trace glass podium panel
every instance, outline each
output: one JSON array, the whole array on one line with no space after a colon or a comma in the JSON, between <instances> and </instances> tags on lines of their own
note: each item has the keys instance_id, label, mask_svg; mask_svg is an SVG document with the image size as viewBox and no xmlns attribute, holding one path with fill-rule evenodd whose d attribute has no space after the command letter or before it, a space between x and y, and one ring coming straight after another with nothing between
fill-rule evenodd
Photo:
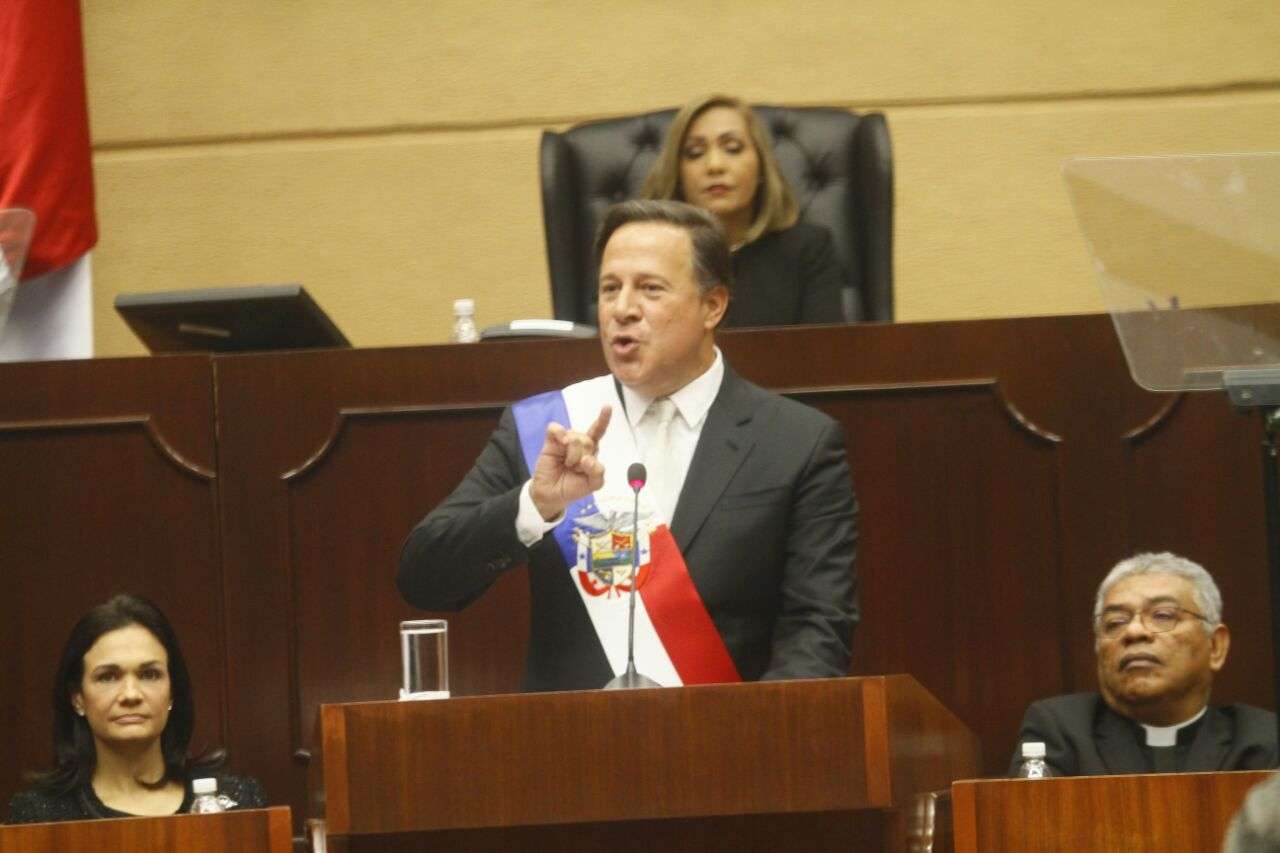
<instances>
[{"instance_id":1,"label":"glass podium panel","mask_svg":"<svg viewBox=\"0 0 1280 853\"><path fill-rule=\"evenodd\" d=\"M35 224L34 214L29 210L22 208L0 208L0 333L4 328L11 310Z\"/></svg>"},{"instance_id":2,"label":"glass podium panel","mask_svg":"<svg viewBox=\"0 0 1280 853\"><path fill-rule=\"evenodd\" d=\"M1064 174L1076 214L1132 374L1138 385L1153 391L1223 389L1224 375L1280 369L1280 153L1180 156L1081 158L1066 162Z\"/></svg>"}]
</instances>

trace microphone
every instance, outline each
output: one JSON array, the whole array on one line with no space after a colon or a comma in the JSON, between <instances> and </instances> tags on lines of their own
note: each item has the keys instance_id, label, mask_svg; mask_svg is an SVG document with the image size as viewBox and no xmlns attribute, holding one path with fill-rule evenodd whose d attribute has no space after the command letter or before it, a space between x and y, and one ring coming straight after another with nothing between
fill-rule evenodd
<instances>
[{"instance_id":1,"label":"microphone","mask_svg":"<svg viewBox=\"0 0 1280 853\"><path fill-rule=\"evenodd\" d=\"M629 597L628 646L627 666L625 671L608 682L603 689L655 688L661 685L636 670L634 656L635 605L636 590L639 583L639 569L638 502L639 494L647 482L647 470L641 462L631 463L627 471L627 480L634 493L631 583Z\"/></svg>"}]
</instances>

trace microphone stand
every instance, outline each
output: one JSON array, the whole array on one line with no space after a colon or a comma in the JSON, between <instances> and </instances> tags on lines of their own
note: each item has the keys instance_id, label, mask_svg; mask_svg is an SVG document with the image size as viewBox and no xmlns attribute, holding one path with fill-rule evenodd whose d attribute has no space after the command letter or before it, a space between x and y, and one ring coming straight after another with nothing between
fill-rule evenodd
<instances>
[{"instance_id":1,"label":"microphone stand","mask_svg":"<svg viewBox=\"0 0 1280 853\"><path fill-rule=\"evenodd\" d=\"M1236 410L1247 412L1257 410L1261 414L1263 430L1262 452L1261 456L1266 538L1270 586L1274 689L1280 697L1280 476L1277 471L1277 463L1280 458L1280 371L1275 368L1243 368L1223 370L1223 386ZM1280 734L1280 718L1276 727Z\"/></svg>"},{"instance_id":2,"label":"microphone stand","mask_svg":"<svg viewBox=\"0 0 1280 853\"><path fill-rule=\"evenodd\" d=\"M638 672L635 665L634 652L635 608L636 591L639 582L638 496L647 478L647 472L641 463L633 463L628 470L628 480L633 490L634 499L631 582L629 596L628 646L627 666L624 672L609 681L602 689L614 689L656 688L661 686L654 680Z\"/></svg>"}]
</instances>

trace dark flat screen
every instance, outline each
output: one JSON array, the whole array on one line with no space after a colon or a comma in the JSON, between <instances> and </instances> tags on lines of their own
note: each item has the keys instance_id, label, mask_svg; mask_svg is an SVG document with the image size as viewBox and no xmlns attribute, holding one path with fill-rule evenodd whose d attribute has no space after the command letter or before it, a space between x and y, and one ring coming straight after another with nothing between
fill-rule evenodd
<instances>
[{"instance_id":1,"label":"dark flat screen","mask_svg":"<svg viewBox=\"0 0 1280 853\"><path fill-rule=\"evenodd\" d=\"M114 304L118 313L152 352L199 351L239 351L351 347L348 340L300 284L286 284L202 289L118 295Z\"/></svg>"}]
</instances>

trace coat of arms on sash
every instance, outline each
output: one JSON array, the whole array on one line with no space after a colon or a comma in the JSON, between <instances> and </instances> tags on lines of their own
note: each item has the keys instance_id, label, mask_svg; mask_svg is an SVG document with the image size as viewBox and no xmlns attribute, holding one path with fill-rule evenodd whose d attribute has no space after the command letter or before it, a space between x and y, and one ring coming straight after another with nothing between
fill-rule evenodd
<instances>
[{"instance_id":1,"label":"coat of arms on sash","mask_svg":"<svg viewBox=\"0 0 1280 853\"><path fill-rule=\"evenodd\" d=\"M593 597L613 597L630 593L634 550L638 546L634 539L634 513L628 510L601 512L573 519L573 536L577 546L577 560L573 570L583 591ZM644 586L650 572L649 530L643 520L647 513L642 512L639 530L639 568L637 589Z\"/></svg>"}]
</instances>

